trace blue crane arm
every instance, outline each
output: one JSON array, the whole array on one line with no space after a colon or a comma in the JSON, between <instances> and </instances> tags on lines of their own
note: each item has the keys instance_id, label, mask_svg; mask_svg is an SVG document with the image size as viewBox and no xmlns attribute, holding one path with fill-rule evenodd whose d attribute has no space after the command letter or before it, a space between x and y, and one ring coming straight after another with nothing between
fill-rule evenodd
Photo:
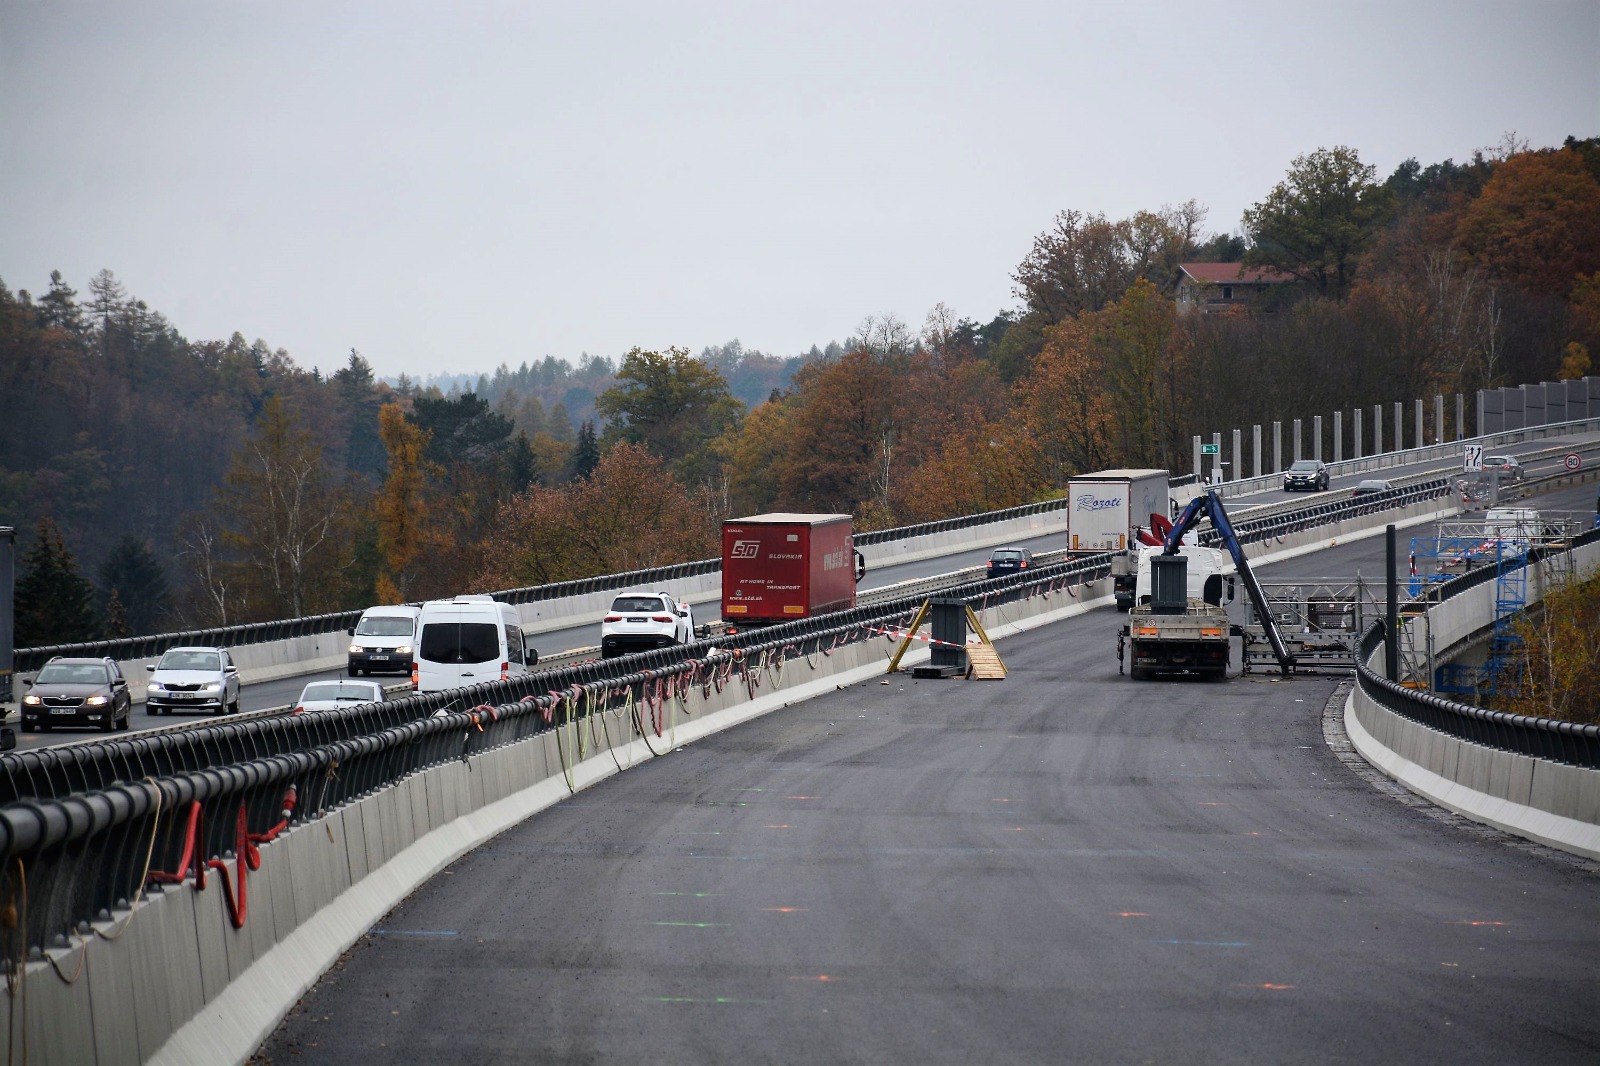
<instances>
[{"instance_id":1,"label":"blue crane arm","mask_svg":"<svg viewBox=\"0 0 1600 1066\"><path fill-rule=\"evenodd\" d=\"M1208 490L1205 494L1193 498L1174 524L1163 545L1163 554L1178 554L1183 536L1193 528L1202 516L1209 517L1233 560L1257 615L1261 620L1270 645L1284 675L1288 674L1294 662L1281 637L1263 591L1251 569L1233 527L1215 490Z\"/></svg>"}]
</instances>

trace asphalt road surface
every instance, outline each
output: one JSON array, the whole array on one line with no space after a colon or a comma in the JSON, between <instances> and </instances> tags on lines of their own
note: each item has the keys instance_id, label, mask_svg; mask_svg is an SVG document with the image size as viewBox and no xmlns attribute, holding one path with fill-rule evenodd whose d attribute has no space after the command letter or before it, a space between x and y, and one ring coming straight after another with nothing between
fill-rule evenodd
<instances>
[{"instance_id":1,"label":"asphalt road surface","mask_svg":"<svg viewBox=\"0 0 1600 1066\"><path fill-rule=\"evenodd\" d=\"M461 859L382 920L298 1005L259 1053L269 1063L761 1063L765 1062L1090 1063L1579 1063L1600 1061L1600 876L1593 865L1445 817L1344 763L1324 739L1324 714L1343 677L1136 683L1116 672L1113 616L1104 610L1001 642L1012 676L1002 682L869 682L778 712L642 765L518 826Z\"/></svg>"}]
</instances>

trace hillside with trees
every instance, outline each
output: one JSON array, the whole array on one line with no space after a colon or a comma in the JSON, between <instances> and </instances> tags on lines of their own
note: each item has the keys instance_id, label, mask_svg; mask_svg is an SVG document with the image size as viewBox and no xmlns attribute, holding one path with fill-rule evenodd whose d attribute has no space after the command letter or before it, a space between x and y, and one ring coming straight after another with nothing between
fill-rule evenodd
<instances>
[{"instance_id":1,"label":"hillside with trees","mask_svg":"<svg viewBox=\"0 0 1600 1066\"><path fill-rule=\"evenodd\" d=\"M1424 396L1587 374L1600 339L1600 137L1537 150L1511 139L1460 164L1407 161L1383 178L1350 147L1319 148L1295 159L1232 233L1208 231L1206 208L1192 201L1113 219L1087 205L1068 206L1045 225L1011 275L1018 304L980 322L936 305L915 329L893 313L866 319L845 342L782 357L729 345L560 360L548 356L479 375L381 382L357 350L328 376L261 340L191 341L104 271L80 295L57 273L42 296L0 285L0 386L14 416L0 421L0 520L19 527L18 644L249 621L557 580L712 555L721 518L771 509L848 511L866 530L1007 506L1057 495L1070 474L1112 466L1185 467L1192 434ZM1187 314L1176 300L1180 263L1239 263L1286 279L1262 306Z\"/></svg>"}]
</instances>

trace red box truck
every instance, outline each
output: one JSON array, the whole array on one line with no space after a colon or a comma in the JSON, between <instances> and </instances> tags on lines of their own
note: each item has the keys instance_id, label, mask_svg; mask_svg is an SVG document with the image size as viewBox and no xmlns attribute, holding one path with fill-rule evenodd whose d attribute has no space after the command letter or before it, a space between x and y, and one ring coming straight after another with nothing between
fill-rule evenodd
<instances>
[{"instance_id":1,"label":"red box truck","mask_svg":"<svg viewBox=\"0 0 1600 1066\"><path fill-rule=\"evenodd\" d=\"M843 514L772 513L724 521L722 535L722 620L733 628L777 624L854 607L859 560L854 548L851 516Z\"/></svg>"}]
</instances>

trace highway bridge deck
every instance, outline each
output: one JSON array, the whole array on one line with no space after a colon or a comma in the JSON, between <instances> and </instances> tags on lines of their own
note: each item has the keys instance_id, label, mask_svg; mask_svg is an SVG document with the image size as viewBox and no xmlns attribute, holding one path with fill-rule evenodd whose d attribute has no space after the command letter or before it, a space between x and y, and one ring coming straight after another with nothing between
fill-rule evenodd
<instances>
[{"instance_id":1,"label":"highway bridge deck","mask_svg":"<svg viewBox=\"0 0 1600 1066\"><path fill-rule=\"evenodd\" d=\"M637 767L500 836L424 886L358 943L289 1016L259 1055L270 1063L489 1062L1398 1062L1593 1062L1600 1053L1600 883L1593 865L1441 819L1392 797L1343 764L1324 741L1324 712L1342 677L1232 677L1225 683L1135 683L1116 674L1112 614L1100 611L1004 641L1007 682L873 681L773 714Z\"/></svg>"}]
</instances>

